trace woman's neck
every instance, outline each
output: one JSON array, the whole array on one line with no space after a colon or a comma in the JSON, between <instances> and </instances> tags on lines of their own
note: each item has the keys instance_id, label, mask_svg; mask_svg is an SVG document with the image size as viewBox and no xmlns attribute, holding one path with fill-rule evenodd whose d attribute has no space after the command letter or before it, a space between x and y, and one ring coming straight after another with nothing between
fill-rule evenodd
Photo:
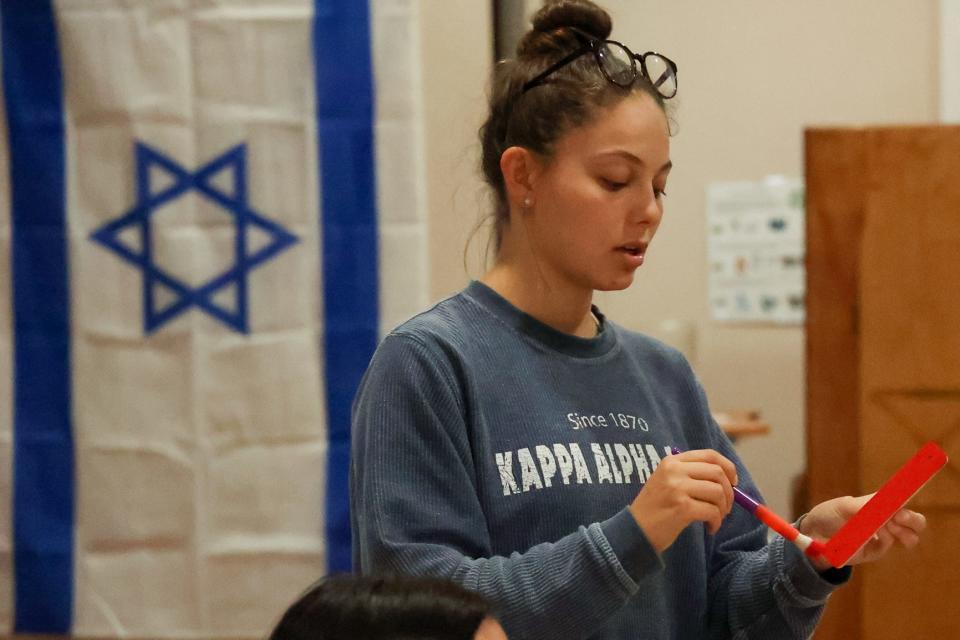
<instances>
[{"instance_id":1,"label":"woman's neck","mask_svg":"<svg viewBox=\"0 0 960 640\"><path fill-rule=\"evenodd\" d=\"M535 268L530 268L509 260L500 259L480 280L519 309L559 331L582 337L595 337L599 329L591 312L592 290L580 288L559 282L559 278L552 278Z\"/></svg>"}]
</instances>

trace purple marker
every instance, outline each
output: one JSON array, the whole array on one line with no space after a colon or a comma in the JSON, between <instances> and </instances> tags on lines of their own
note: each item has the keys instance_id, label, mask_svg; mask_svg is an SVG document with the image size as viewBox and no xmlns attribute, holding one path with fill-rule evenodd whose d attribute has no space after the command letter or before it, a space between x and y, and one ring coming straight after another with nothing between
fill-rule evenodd
<instances>
[{"instance_id":1,"label":"purple marker","mask_svg":"<svg viewBox=\"0 0 960 640\"><path fill-rule=\"evenodd\" d=\"M814 557L822 554L824 545L801 533L797 529L777 515L768 508L736 487L733 487L734 497L736 503L749 512L758 520L790 541L809 556ZM672 446L671 451L674 455L681 453L680 449Z\"/></svg>"},{"instance_id":2,"label":"purple marker","mask_svg":"<svg viewBox=\"0 0 960 640\"><path fill-rule=\"evenodd\" d=\"M760 504L754 499L745 493L737 487L733 487L734 497L735 502L751 513L755 513Z\"/></svg>"}]
</instances>

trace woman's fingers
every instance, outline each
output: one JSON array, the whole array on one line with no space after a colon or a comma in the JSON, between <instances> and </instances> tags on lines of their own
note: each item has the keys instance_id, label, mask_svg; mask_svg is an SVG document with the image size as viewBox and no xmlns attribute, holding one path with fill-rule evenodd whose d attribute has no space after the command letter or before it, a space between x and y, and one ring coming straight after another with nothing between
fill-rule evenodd
<instances>
[{"instance_id":1,"label":"woman's fingers","mask_svg":"<svg viewBox=\"0 0 960 640\"><path fill-rule=\"evenodd\" d=\"M730 501L724 488L721 484L711 481L688 478L681 487L682 491L688 496L696 500L714 505L723 516L726 516L730 509Z\"/></svg>"},{"instance_id":2,"label":"woman's fingers","mask_svg":"<svg viewBox=\"0 0 960 640\"><path fill-rule=\"evenodd\" d=\"M895 540L893 535L887 528L881 528L877 533L878 542L875 551L877 557L883 556L892 546Z\"/></svg>"},{"instance_id":3,"label":"woman's fingers","mask_svg":"<svg viewBox=\"0 0 960 640\"><path fill-rule=\"evenodd\" d=\"M636 496L630 506L631 513L658 553L669 547L684 528L694 521L704 522L708 531L712 534L716 533L732 507L733 493L729 473L736 477L735 469L731 463L715 452L694 451L664 457L642 489Z\"/></svg>"},{"instance_id":4,"label":"woman's fingers","mask_svg":"<svg viewBox=\"0 0 960 640\"><path fill-rule=\"evenodd\" d=\"M893 519L884 526L902 546L909 549L914 547L919 541L919 534L912 529L898 524Z\"/></svg>"},{"instance_id":5,"label":"woman's fingers","mask_svg":"<svg viewBox=\"0 0 960 640\"><path fill-rule=\"evenodd\" d=\"M733 487L738 481L738 477L736 467L730 460L714 450L706 449L688 451L671 457L682 464L682 473L691 478L711 482L722 488L724 496L724 503L721 508L724 518L733 507Z\"/></svg>"},{"instance_id":6,"label":"woman's fingers","mask_svg":"<svg viewBox=\"0 0 960 640\"><path fill-rule=\"evenodd\" d=\"M663 459L644 489L636 498L636 516L642 527L646 523L649 529L655 527L653 511L645 511L644 505L660 501L662 506L674 512L674 518L679 516L684 526L694 521L703 521L712 535L719 530L723 520L733 507L733 482L737 480L736 467L726 458L713 450L696 450L669 456ZM677 533L668 532L666 546L671 543Z\"/></svg>"},{"instance_id":7,"label":"woman's fingers","mask_svg":"<svg viewBox=\"0 0 960 640\"><path fill-rule=\"evenodd\" d=\"M846 522L855 514L875 495L872 493L866 495L854 497L848 496L838 499L836 506L836 510L841 519L841 524Z\"/></svg>"},{"instance_id":8,"label":"woman's fingers","mask_svg":"<svg viewBox=\"0 0 960 640\"><path fill-rule=\"evenodd\" d=\"M720 466L713 464L701 462L692 462L685 464L684 468L689 478L708 483L720 489L722 493L725 514L731 510L733 505L733 490L729 478Z\"/></svg>"},{"instance_id":9,"label":"woman's fingers","mask_svg":"<svg viewBox=\"0 0 960 640\"><path fill-rule=\"evenodd\" d=\"M738 477L735 465L727 458L716 451L709 449L703 449L688 451L677 455L678 460L685 462L699 462L719 466L723 471L726 476L729 483L735 487L738 483Z\"/></svg>"},{"instance_id":10,"label":"woman's fingers","mask_svg":"<svg viewBox=\"0 0 960 640\"><path fill-rule=\"evenodd\" d=\"M902 509L893 516L891 521L900 526L905 527L919 534L926 528L926 519L923 514L907 509Z\"/></svg>"},{"instance_id":11,"label":"woman's fingers","mask_svg":"<svg viewBox=\"0 0 960 640\"><path fill-rule=\"evenodd\" d=\"M918 544L921 532L926 528L926 518L921 514L908 509L901 509L894 516L884 527L906 548L912 548Z\"/></svg>"},{"instance_id":12,"label":"woman's fingers","mask_svg":"<svg viewBox=\"0 0 960 640\"><path fill-rule=\"evenodd\" d=\"M691 521L701 521L706 523L708 531L711 535L718 531L726 514L722 507L709 497L716 498L716 493L711 489L704 487L700 487L691 491L684 507L687 518ZM713 484L697 481L693 481L705 485ZM706 496L705 500L696 496Z\"/></svg>"},{"instance_id":13,"label":"woman's fingers","mask_svg":"<svg viewBox=\"0 0 960 640\"><path fill-rule=\"evenodd\" d=\"M920 513L907 509L901 509L882 527L878 530L872 539L851 559L850 564L856 564L878 560L887 553L894 544L899 544L908 549L916 546L926 526L926 518ZM831 537L872 498L874 494L854 497L848 496L831 499L813 507L804 521L806 534L827 539Z\"/></svg>"},{"instance_id":14,"label":"woman's fingers","mask_svg":"<svg viewBox=\"0 0 960 640\"><path fill-rule=\"evenodd\" d=\"M919 513L908 509L901 509L875 534L874 539L869 545L868 555L873 559L879 558L887 553L894 543L898 543L907 549L911 549L919 543L921 533L926 527L926 517ZM873 494L855 499L860 502L863 498L869 499Z\"/></svg>"}]
</instances>

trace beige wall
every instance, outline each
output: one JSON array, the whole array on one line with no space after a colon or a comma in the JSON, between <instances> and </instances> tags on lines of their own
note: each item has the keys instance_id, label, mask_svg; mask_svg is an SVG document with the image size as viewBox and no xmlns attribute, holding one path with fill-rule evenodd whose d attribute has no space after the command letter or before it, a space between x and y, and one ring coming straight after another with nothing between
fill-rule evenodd
<instances>
[{"instance_id":1,"label":"beige wall","mask_svg":"<svg viewBox=\"0 0 960 640\"><path fill-rule=\"evenodd\" d=\"M815 125L919 122L936 120L938 101L938 0L809 0L743 0L735 2L607 0L604 4L614 16L614 35L636 50L661 50L679 63L680 93L675 105L678 130L671 149L675 167L669 183L666 218L635 285L626 292L599 295L597 304L621 324L671 340L690 351L714 408L758 407L774 427L770 436L742 442L738 449L775 510L789 514L791 480L804 468L804 377L802 328L719 325L709 319L706 298L705 186L713 180L754 180L772 173L802 175L802 128ZM490 40L488 2L424 0L422 5L438 12L423 20L426 88L432 291L435 298L453 291L468 281L462 264L465 235L487 205L476 172L477 158L476 129L483 116L483 93ZM529 11L540 5L538 1L526 0ZM666 330L671 322L681 330Z\"/></svg>"},{"instance_id":2,"label":"beige wall","mask_svg":"<svg viewBox=\"0 0 960 640\"><path fill-rule=\"evenodd\" d=\"M468 280L463 258L468 236L487 209L487 194L479 177L479 146L477 132L485 116L485 88L494 57L491 2L472 0L420 0L425 121L427 192L430 225L431 295L435 300L461 289ZM475 252L484 244L485 234L479 233L470 248ZM471 275L477 276L478 269L475 265Z\"/></svg>"}]
</instances>

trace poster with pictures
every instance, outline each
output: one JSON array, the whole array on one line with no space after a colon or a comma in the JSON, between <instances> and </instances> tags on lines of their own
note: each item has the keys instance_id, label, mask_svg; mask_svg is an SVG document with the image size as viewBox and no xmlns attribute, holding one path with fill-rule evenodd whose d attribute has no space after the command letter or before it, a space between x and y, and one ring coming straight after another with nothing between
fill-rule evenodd
<instances>
[{"instance_id":1,"label":"poster with pictures","mask_svg":"<svg viewBox=\"0 0 960 640\"><path fill-rule=\"evenodd\" d=\"M759 181L719 182L707 185L708 288L711 315L714 320L732 322L769 322L783 324L800 324L804 321L805 253L803 179L771 176Z\"/></svg>"}]
</instances>

